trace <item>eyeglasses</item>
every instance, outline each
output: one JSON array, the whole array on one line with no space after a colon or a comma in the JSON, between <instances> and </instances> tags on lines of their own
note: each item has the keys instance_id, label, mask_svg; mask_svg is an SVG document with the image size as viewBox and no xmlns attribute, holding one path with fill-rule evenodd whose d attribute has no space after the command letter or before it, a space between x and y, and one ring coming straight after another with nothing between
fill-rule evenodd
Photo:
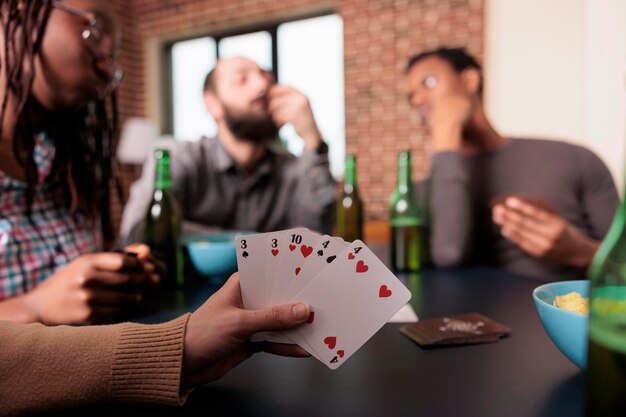
<instances>
[{"instance_id":1,"label":"eyeglasses","mask_svg":"<svg viewBox=\"0 0 626 417\"><path fill-rule=\"evenodd\" d=\"M89 12L61 1L52 1L52 7L62 10L80 17L87 21L87 24L81 34L82 38L86 41L91 40L97 42L102 39L102 26L95 13Z\"/></svg>"},{"instance_id":2,"label":"eyeglasses","mask_svg":"<svg viewBox=\"0 0 626 417\"><path fill-rule=\"evenodd\" d=\"M86 24L81 33L82 39L93 52L100 57L97 51L98 46L103 38L105 28L102 22L95 13L87 11L58 0L56 1L52 1L52 7L59 9L80 17L86 21ZM116 69L107 90L107 94L114 90L122 81L124 74L121 69ZM118 59L112 52L110 55L101 58L110 59L114 62Z\"/></svg>"}]
</instances>

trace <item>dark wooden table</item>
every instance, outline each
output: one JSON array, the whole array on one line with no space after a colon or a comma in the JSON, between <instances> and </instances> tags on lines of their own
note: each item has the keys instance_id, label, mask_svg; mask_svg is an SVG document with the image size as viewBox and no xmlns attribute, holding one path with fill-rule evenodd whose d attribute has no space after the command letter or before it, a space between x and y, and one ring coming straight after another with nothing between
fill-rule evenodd
<instances>
[{"instance_id":1,"label":"dark wooden table","mask_svg":"<svg viewBox=\"0 0 626 417\"><path fill-rule=\"evenodd\" d=\"M583 373L565 358L551 342L541 326L532 303L531 292L540 282L488 268L459 270L433 270L401 277L413 293L412 305L421 319L468 312L480 312L512 328L512 336L494 344L428 349L423 349L399 333L400 324L388 324L339 369L333 372L314 359L297 359L276 357L266 354L258 354L220 380L197 389L183 408L131 405L107 405L63 411L63 415L117 416L248 416L253 417L304 416L414 416L435 417L474 416L478 417L555 416L583 416L584 386ZM137 321L152 323L168 320L199 305L216 289L216 285L202 284L159 306L161 311L140 316Z\"/></svg>"}]
</instances>

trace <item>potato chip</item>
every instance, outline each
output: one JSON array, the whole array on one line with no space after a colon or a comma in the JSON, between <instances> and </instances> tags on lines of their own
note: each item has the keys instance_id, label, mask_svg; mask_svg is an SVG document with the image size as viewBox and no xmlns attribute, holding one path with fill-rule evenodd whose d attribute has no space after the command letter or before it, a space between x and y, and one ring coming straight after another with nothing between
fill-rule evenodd
<instances>
[{"instance_id":1,"label":"potato chip","mask_svg":"<svg viewBox=\"0 0 626 417\"><path fill-rule=\"evenodd\" d=\"M562 296L556 296L554 302L554 306L570 311L582 314L589 314L589 298L583 298L578 292L572 292Z\"/></svg>"}]
</instances>

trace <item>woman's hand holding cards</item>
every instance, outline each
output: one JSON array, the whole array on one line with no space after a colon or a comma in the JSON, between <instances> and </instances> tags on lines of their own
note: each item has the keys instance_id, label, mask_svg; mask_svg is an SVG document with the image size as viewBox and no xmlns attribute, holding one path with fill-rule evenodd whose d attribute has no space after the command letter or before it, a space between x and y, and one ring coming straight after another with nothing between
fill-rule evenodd
<instances>
[{"instance_id":1,"label":"woman's hand holding cards","mask_svg":"<svg viewBox=\"0 0 626 417\"><path fill-rule=\"evenodd\" d=\"M235 273L229 280L190 317L186 328L182 378L183 387L190 387L215 380L222 376L256 352L264 351L284 356L309 357L308 353L296 345L261 342L249 342L249 337L258 332L269 331L288 330L305 323L309 317L309 306L303 303L290 303L259 310L244 310L240 289L239 274Z\"/></svg>"},{"instance_id":2,"label":"woman's hand holding cards","mask_svg":"<svg viewBox=\"0 0 626 417\"><path fill-rule=\"evenodd\" d=\"M525 251L535 257L562 264L580 267L585 267L589 265L600 243L582 234L578 229L565 220L556 210L540 200L517 196L508 196L495 203L493 207L492 216L494 222L501 227L501 232L503 236L517 245Z\"/></svg>"}]
</instances>

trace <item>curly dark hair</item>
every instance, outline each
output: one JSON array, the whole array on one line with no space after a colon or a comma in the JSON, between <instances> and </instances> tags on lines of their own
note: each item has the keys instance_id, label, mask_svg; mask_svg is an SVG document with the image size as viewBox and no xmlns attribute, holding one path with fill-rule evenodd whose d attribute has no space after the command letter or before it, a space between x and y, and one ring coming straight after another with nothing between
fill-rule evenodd
<instances>
[{"instance_id":1,"label":"curly dark hair","mask_svg":"<svg viewBox=\"0 0 626 417\"><path fill-rule=\"evenodd\" d=\"M120 194L121 187L114 170L112 158L113 143L118 134L116 94L112 91L106 98L88 102L83 108L54 115L54 121L44 132L54 143L55 155L50 178L62 186L58 204L65 205L74 215L79 211L94 226L99 218L104 241L110 244L114 237L110 216L110 187L113 183ZM43 108L30 93L35 75L35 58L39 52L53 4L53 0L0 0L0 20L5 44L0 69L6 75L3 86L4 90L0 111L0 139L3 133L3 128L8 106L12 107L13 123L10 127L14 156L24 170L27 184L26 203L30 213L38 180L37 166L33 156L38 132L34 121Z\"/></svg>"}]
</instances>

